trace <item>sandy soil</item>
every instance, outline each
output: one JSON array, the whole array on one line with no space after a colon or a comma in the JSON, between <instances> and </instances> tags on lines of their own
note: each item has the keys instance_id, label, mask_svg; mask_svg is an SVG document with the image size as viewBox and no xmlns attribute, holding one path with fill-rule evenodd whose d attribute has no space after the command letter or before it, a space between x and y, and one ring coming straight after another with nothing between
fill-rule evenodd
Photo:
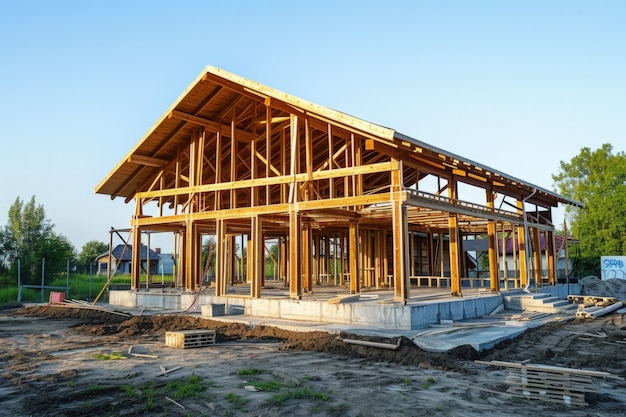
<instances>
[{"instance_id":1,"label":"sandy soil","mask_svg":"<svg viewBox=\"0 0 626 417\"><path fill-rule=\"evenodd\" d=\"M606 416L622 415L626 406L626 384L624 380L594 379L595 393L586 394L587 407L575 407L514 397L506 392L506 369L474 363L475 359L536 363L608 372L626 378L626 345L619 343L626 340L626 326L622 315L615 314L591 321L570 320L528 330L519 337L480 354L467 346L444 353L426 353L405 338L397 351L347 344L327 332L297 333L264 326L249 327L183 315L123 316L90 310L52 307L31 307L0 314L0 416L133 416L137 415L178 416L442 416L529 415ZM177 349L165 345L165 332L183 329L216 329L218 342L212 346L193 349ZM99 360L96 356L121 352L122 359ZM397 341L345 335L340 337L392 343ZM580 333L605 332L606 338L582 337ZM179 369L161 376L161 367ZM130 346L133 352L157 357L128 355ZM252 392L250 386L261 386L262 390Z\"/></svg>"}]
</instances>

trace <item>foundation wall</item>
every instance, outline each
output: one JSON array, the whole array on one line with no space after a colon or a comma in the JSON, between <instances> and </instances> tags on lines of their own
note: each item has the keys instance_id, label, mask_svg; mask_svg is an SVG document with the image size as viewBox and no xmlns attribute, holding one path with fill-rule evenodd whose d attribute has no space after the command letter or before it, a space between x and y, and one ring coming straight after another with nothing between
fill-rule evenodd
<instances>
[{"instance_id":1,"label":"foundation wall","mask_svg":"<svg viewBox=\"0 0 626 417\"><path fill-rule=\"evenodd\" d=\"M209 295L201 295L197 301L197 312L202 305L223 304L225 315L244 314L248 316L297 321L334 324L347 324L357 326L410 330L417 329L446 320L460 320L474 318L487 314L503 303L503 297L499 295L485 295L475 298L464 298L442 301L429 301L406 305L399 303L382 303L372 300L333 304L323 301L313 301L267 298L255 298L231 296L218 297ZM184 311L192 304L196 295L189 293L170 293L145 291L137 292L131 291L111 290L110 295L110 304L130 307L161 308L165 310Z\"/></svg>"}]
</instances>

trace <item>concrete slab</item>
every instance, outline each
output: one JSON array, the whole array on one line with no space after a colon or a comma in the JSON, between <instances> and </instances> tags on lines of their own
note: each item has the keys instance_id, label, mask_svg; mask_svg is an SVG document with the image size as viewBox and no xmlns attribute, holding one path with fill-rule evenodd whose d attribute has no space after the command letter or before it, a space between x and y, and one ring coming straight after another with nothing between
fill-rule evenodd
<instances>
[{"instance_id":1,"label":"concrete slab","mask_svg":"<svg viewBox=\"0 0 626 417\"><path fill-rule=\"evenodd\" d=\"M200 315L200 306L223 305L224 315L210 314L210 319L242 323L249 326L266 325L294 331L322 331L334 334L345 332L354 334L392 338L403 336L413 340L420 348L430 351L443 351L468 344L478 351L489 349L501 341L515 337L528 328L560 318L564 313L559 314L520 312L512 315L509 310L496 314L489 314L506 306L507 293L494 294L483 290L465 290L462 297L452 297L446 289L430 288L412 292L413 296L403 304L393 299L393 291L385 290L364 291L359 294L350 294L338 287L316 287L316 293L305 293L301 299L290 299L281 284L273 288L263 288L263 298L251 298L246 292L250 288L245 286L230 288L226 296L216 297L212 289L206 289L200 294L186 293L176 289L166 290L110 291L110 303L128 308L148 308L163 313L170 310L179 313L196 304L190 315ZM530 298L552 297L563 292L561 287ZM439 325L444 322L452 323L443 327ZM336 299L344 302L332 303Z\"/></svg>"}]
</instances>

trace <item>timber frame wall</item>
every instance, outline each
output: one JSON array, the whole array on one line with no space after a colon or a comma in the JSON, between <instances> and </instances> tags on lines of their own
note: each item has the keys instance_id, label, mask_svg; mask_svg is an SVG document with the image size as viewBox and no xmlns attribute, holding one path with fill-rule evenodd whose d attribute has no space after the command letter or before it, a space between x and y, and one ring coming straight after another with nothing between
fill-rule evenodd
<instances>
[{"instance_id":1,"label":"timber frame wall","mask_svg":"<svg viewBox=\"0 0 626 417\"><path fill-rule=\"evenodd\" d=\"M247 240L247 272L251 297L261 297L264 275L265 242L270 239L280 242L281 275L289 287L290 298L300 298L304 291L313 291L314 283L329 282L332 257L340 258L343 272L337 285L347 284L352 293L358 293L362 287L392 287L397 302L409 299L411 284L448 287L453 295L460 295L467 270L462 241L468 237L487 237L491 291L500 291L499 261L502 253L497 240L507 236L517 240L519 267L515 274L514 285L525 287L531 280L555 282L554 240L551 209L561 203L580 206L581 204L381 126L311 103L214 67L207 67L97 187L96 192L135 201L135 213L131 221L133 255L132 288L139 288L141 232L173 232L180 236L180 263L178 268L185 291L196 291L200 285L202 236L216 236L216 295L226 295L227 286L233 283L236 239ZM484 204L470 203L459 198L460 185L483 191ZM540 233L545 233L547 265L541 265ZM156 213L148 209L157 206Z\"/></svg>"}]
</instances>

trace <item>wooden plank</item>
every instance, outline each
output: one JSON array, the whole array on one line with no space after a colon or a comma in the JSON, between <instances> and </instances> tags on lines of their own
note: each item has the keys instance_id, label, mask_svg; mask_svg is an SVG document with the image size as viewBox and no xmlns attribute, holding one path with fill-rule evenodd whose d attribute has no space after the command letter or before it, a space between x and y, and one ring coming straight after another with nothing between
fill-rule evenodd
<instances>
[{"instance_id":1,"label":"wooden plank","mask_svg":"<svg viewBox=\"0 0 626 417\"><path fill-rule=\"evenodd\" d=\"M586 375L601 378L609 378L621 380L624 378L606 372L586 370L553 366L536 364L527 364L499 361L483 361L477 360L475 363L512 368L522 368L545 372L556 372L580 375Z\"/></svg>"}]
</instances>

